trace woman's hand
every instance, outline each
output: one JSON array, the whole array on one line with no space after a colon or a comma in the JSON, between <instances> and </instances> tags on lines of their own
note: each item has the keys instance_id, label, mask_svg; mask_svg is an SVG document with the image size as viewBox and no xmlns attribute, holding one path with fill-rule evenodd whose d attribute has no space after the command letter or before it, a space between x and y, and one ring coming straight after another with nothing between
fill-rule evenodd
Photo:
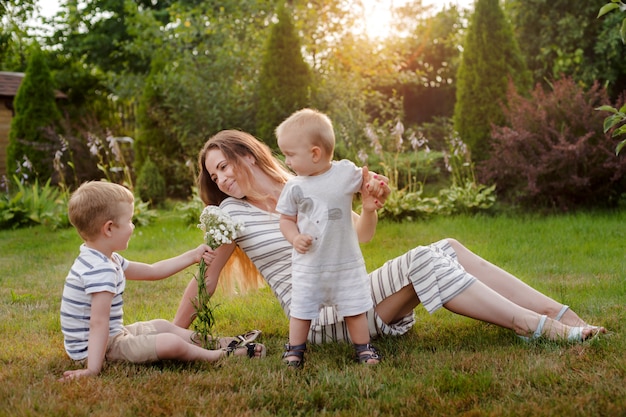
<instances>
[{"instance_id":1,"label":"woman's hand","mask_svg":"<svg viewBox=\"0 0 626 417\"><path fill-rule=\"evenodd\" d=\"M363 177L363 181L361 189L362 205L362 209L365 211L375 211L383 207L385 202L391 191L388 185L389 179L382 175L369 171L365 165L362 169Z\"/></svg>"},{"instance_id":2,"label":"woman's hand","mask_svg":"<svg viewBox=\"0 0 626 417\"><path fill-rule=\"evenodd\" d=\"M353 213L353 223L360 243L365 243L371 240L375 234L378 217L377 210L383 206L391 191L388 185L388 178L378 174L370 172L367 167L362 167L363 177L363 183L361 188L362 204L362 209L360 215Z\"/></svg>"}]
</instances>

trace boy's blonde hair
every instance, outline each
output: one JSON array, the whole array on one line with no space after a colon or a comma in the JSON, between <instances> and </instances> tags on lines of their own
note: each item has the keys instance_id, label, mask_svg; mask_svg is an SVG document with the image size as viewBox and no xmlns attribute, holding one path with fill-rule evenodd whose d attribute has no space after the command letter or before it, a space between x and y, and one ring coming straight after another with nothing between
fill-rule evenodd
<instances>
[{"instance_id":1,"label":"boy's blonde hair","mask_svg":"<svg viewBox=\"0 0 626 417\"><path fill-rule=\"evenodd\" d=\"M97 237L103 224L110 220L115 222L118 218L120 214L120 203L126 203L130 204L134 202L134 197L131 191L121 185L113 183L101 181L93 181L84 183L76 190L73 193L69 201L68 208L68 214L70 222L76 229L83 240L91 240Z\"/></svg>"},{"instance_id":2,"label":"boy's blonde hair","mask_svg":"<svg viewBox=\"0 0 626 417\"><path fill-rule=\"evenodd\" d=\"M335 145L335 137L332 122L328 116L314 109L305 108L295 112L285 120L276 128L275 133L277 138L289 131L305 139L310 141L311 145L320 147L327 155L329 160L332 159Z\"/></svg>"}]
</instances>

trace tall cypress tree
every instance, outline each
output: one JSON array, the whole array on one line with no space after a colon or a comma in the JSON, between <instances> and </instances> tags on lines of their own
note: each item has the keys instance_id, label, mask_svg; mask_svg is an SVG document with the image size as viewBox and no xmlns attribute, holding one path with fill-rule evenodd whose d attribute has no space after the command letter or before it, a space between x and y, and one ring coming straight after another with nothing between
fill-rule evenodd
<instances>
[{"instance_id":1,"label":"tall cypress tree","mask_svg":"<svg viewBox=\"0 0 626 417\"><path fill-rule=\"evenodd\" d=\"M505 17L498 0L475 0L475 10L470 21L464 45L461 62L457 75L457 87L454 114L454 125L461 138L470 148L474 162L488 159L491 124L501 124L504 120L501 105L505 103L509 80L513 82L519 91L526 91L530 83L530 76L510 26Z\"/></svg>"},{"instance_id":2,"label":"tall cypress tree","mask_svg":"<svg viewBox=\"0 0 626 417\"><path fill-rule=\"evenodd\" d=\"M276 140L274 133L275 128L287 117L296 110L307 106L310 101L310 91L312 84L312 77L310 69L302 57L300 41L288 11L284 6L279 6L277 14L279 20L271 29L263 59L258 89L259 99L256 121L256 132L258 137L274 149L277 149Z\"/></svg>"},{"instance_id":3,"label":"tall cypress tree","mask_svg":"<svg viewBox=\"0 0 626 417\"><path fill-rule=\"evenodd\" d=\"M15 117L12 118L7 151L7 176L11 177L26 157L32 165L32 174L41 181L46 181L52 176L55 143L52 138L51 132L60 118L60 113L56 105L54 88L51 74L44 53L36 43L32 48L24 78L14 100Z\"/></svg>"},{"instance_id":4,"label":"tall cypress tree","mask_svg":"<svg viewBox=\"0 0 626 417\"><path fill-rule=\"evenodd\" d=\"M154 57L151 64L151 70L146 79L137 110L137 117L138 131L134 144L135 158L133 167L136 173L141 172L144 164L147 160L151 160L156 165L166 181L167 195L177 197L186 197L193 184L188 174L188 170L184 164L184 154L180 139L175 130L176 123L172 116L172 111L167 105L167 96L163 89L163 73L166 69L165 57L157 53Z\"/></svg>"}]
</instances>

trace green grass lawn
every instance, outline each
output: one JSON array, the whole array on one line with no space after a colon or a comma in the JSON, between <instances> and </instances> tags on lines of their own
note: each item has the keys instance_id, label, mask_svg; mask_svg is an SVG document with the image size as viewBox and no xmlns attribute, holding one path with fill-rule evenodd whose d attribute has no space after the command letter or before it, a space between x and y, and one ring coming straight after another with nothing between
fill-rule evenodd
<instances>
[{"instance_id":1,"label":"green grass lawn","mask_svg":"<svg viewBox=\"0 0 626 417\"><path fill-rule=\"evenodd\" d=\"M260 340L268 346L268 356L263 362L231 357L217 365L165 362L152 365L113 364L106 367L100 377L65 383L57 382L63 371L73 366L64 353L59 322L59 306L64 279L81 242L73 229L52 232L42 227L13 231L0 231L0 416L269 416L308 415L349 416L622 416L626 415L626 342L623 332L626 309L625 259L626 213L598 213L546 217L471 217L443 218L420 223L381 224L375 239L363 247L369 270L414 246L453 236L485 258L501 266L543 292L571 306L589 322L607 327L611 334L581 345L547 342L522 343L512 332L441 310L432 315L417 307L418 324L404 337L379 339L376 343L386 359L377 367L362 367L352 361L352 348L345 344L310 346L304 370L295 373L285 368L279 359L288 334L288 321L267 287L236 295L218 291L215 296L218 334L235 334L254 327L264 330ZM136 261L152 262L175 255L200 243L201 231L185 224L172 213L163 213L156 223L136 230L125 256ZM172 320L183 290L196 268L191 268L160 282L129 282L125 294L125 323L160 317Z\"/></svg>"}]
</instances>

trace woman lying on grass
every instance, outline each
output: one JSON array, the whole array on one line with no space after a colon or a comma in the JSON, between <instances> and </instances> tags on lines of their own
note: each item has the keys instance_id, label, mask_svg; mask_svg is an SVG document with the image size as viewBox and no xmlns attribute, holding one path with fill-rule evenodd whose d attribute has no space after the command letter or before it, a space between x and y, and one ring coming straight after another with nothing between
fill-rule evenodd
<instances>
[{"instance_id":1,"label":"woman lying on grass","mask_svg":"<svg viewBox=\"0 0 626 417\"><path fill-rule=\"evenodd\" d=\"M606 331L603 327L590 326L572 310L534 289L507 272L477 256L454 239L444 239L427 246L419 246L388 262L369 274L374 307L367 315L371 335L403 335L415 324L414 308L421 303L431 314L442 306L455 313L504 327L527 339L545 338L551 340L581 342ZM291 297L291 246L279 230L279 215L275 210L277 200L286 181L291 175L273 156L268 147L247 133L233 130L220 132L208 140L199 155L200 174L199 181L200 196L205 204L218 205L236 221L242 221L246 230L231 244L222 246L215 251L215 256L207 270L207 289L211 294L215 289L222 269L231 256L242 253L235 250L237 245L254 264L279 300L284 311L289 317ZM311 326L307 341L314 343L349 340L345 323L332 307L325 307ZM377 221L377 211L385 199L375 199L362 187L362 214L353 213L354 224L360 242L367 242L374 236ZM185 291L174 321L178 326L189 327L194 311L192 300L196 297L197 285L192 279ZM364 167L364 185L368 182L370 174ZM385 197L390 193L387 186ZM386 178L378 176L385 183Z\"/></svg>"}]
</instances>

